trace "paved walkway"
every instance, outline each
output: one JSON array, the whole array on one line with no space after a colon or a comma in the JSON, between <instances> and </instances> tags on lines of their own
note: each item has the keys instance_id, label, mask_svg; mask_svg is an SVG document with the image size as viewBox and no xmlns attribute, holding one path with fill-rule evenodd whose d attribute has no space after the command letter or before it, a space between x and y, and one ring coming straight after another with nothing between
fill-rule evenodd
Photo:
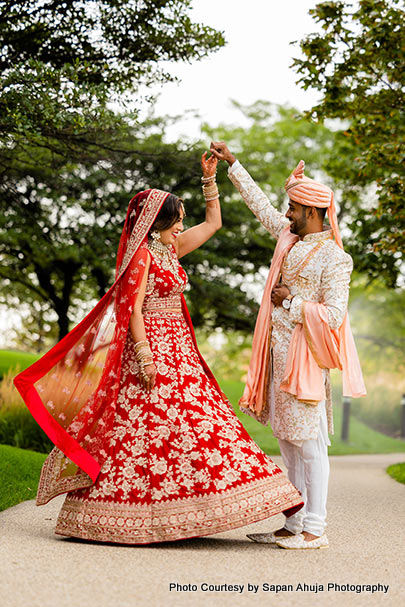
<instances>
[{"instance_id":1,"label":"paved walkway","mask_svg":"<svg viewBox=\"0 0 405 607\"><path fill-rule=\"evenodd\" d=\"M1 544L0 571L0 600L2 607L175 607L275 605L292 606L398 606L405 603L404 577L405 547L405 487L391 479L384 471L387 466L404 460L404 454L331 457L331 474L328 517L329 521L328 534L331 545L327 550L302 552L282 550L276 547L255 544L244 538L246 532L274 530L283 523L283 515L247 527L209 537L143 547L97 544L53 535L53 527L63 496L38 509L32 500L0 513ZM215 591L204 590L202 584L244 586L242 592L222 589ZM366 588L356 593L356 585L389 586L388 591L378 590L372 593ZM184 585L183 591L169 590L169 583ZM276 593L270 586L285 585L285 591ZM340 589L327 589L328 583L341 585ZM260 586L257 592L248 589L248 584Z\"/></svg>"}]
</instances>

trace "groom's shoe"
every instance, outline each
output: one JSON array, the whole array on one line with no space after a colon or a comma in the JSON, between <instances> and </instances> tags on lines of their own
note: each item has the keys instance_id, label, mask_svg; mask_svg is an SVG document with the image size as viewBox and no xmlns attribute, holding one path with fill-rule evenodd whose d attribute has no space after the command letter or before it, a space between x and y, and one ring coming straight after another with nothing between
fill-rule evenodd
<instances>
[{"instance_id":1,"label":"groom's shoe","mask_svg":"<svg viewBox=\"0 0 405 607\"><path fill-rule=\"evenodd\" d=\"M316 549L327 548L329 545L328 540L326 534L309 541L305 541L305 538L303 534L298 535L284 538L276 537L276 544L280 547L286 549Z\"/></svg>"},{"instance_id":2,"label":"groom's shoe","mask_svg":"<svg viewBox=\"0 0 405 607\"><path fill-rule=\"evenodd\" d=\"M259 533L247 534L247 537L253 541L259 543L271 544L275 544L278 540L290 538L291 537L296 537L294 536L276 536L274 532L270 532L272 533Z\"/></svg>"}]
</instances>

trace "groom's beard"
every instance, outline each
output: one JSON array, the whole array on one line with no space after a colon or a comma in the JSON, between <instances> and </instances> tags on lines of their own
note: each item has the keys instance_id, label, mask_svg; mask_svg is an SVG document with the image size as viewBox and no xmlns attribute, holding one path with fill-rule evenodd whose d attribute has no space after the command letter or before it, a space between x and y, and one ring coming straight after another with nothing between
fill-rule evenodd
<instances>
[{"instance_id":1,"label":"groom's beard","mask_svg":"<svg viewBox=\"0 0 405 607\"><path fill-rule=\"evenodd\" d=\"M290 232L297 235L301 237L302 234L305 233L307 222L306 208L302 204L301 209L301 214L297 213L298 217L294 218L295 219L290 218Z\"/></svg>"},{"instance_id":2,"label":"groom's beard","mask_svg":"<svg viewBox=\"0 0 405 607\"><path fill-rule=\"evenodd\" d=\"M306 218L306 217L298 220L294 220L290 222L290 232L299 236L300 236L303 230L305 229L307 223Z\"/></svg>"}]
</instances>

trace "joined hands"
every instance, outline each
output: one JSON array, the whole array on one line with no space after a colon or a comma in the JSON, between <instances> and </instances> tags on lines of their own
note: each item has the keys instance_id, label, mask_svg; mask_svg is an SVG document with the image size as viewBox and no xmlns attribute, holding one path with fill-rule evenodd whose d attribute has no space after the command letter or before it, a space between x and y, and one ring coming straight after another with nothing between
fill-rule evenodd
<instances>
[{"instance_id":1,"label":"joined hands","mask_svg":"<svg viewBox=\"0 0 405 607\"><path fill-rule=\"evenodd\" d=\"M211 142L210 149L211 153L219 160L225 161L231 166L236 160L235 156L231 153L225 142L220 141L218 142Z\"/></svg>"}]
</instances>

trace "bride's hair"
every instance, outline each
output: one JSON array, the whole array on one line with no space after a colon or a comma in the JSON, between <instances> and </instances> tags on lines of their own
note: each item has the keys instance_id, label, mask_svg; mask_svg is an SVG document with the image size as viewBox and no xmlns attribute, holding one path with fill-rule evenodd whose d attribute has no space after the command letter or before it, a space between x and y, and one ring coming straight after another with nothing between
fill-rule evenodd
<instances>
[{"instance_id":1,"label":"bride's hair","mask_svg":"<svg viewBox=\"0 0 405 607\"><path fill-rule=\"evenodd\" d=\"M180 198L172 194L170 194L166 199L163 205L149 231L149 235L154 230L162 231L168 229L174 225L180 218L180 210L184 211L183 200Z\"/></svg>"}]
</instances>

